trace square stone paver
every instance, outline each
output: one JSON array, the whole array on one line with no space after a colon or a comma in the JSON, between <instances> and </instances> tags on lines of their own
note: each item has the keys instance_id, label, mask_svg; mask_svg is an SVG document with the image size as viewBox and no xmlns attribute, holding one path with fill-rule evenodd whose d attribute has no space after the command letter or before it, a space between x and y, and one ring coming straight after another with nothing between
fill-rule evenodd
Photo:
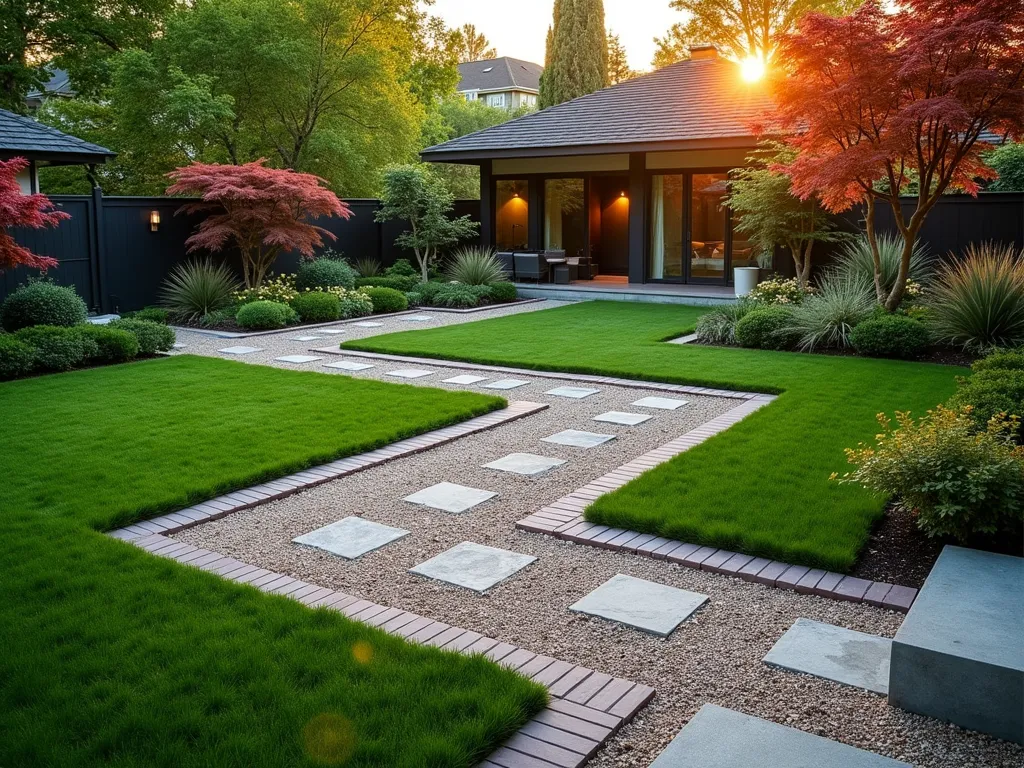
<instances>
[{"instance_id":1,"label":"square stone paver","mask_svg":"<svg viewBox=\"0 0 1024 768\"><path fill-rule=\"evenodd\" d=\"M563 386L545 392L544 394L575 399L582 399L599 392L598 389L579 387Z\"/></svg>"},{"instance_id":2,"label":"square stone paver","mask_svg":"<svg viewBox=\"0 0 1024 768\"><path fill-rule=\"evenodd\" d=\"M462 513L498 495L494 492L472 488L448 482L441 482L403 498L406 501L453 513Z\"/></svg>"},{"instance_id":3,"label":"square stone paver","mask_svg":"<svg viewBox=\"0 0 1024 768\"><path fill-rule=\"evenodd\" d=\"M632 403L635 406L652 408L666 410L675 410L689 403L689 401L681 399L652 396L646 397Z\"/></svg>"},{"instance_id":4,"label":"square stone paver","mask_svg":"<svg viewBox=\"0 0 1024 768\"><path fill-rule=\"evenodd\" d=\"M409 572L470 589L482 593L535 561L536 557L469 542L462 542L454 547L410 569Z\"/></svg>"},{"instance_id":5,"label":"square stone paver","mask_svg":"<svg viewBox=\"0 0 1024 768\"><path fill-rule=\"evenodd\" d=\"M539 475L555 467L565 464L564 460L527 453L513 453L484 465L484 467L512 473L527 475Z\"/></svg>"},{"instance_id":6,"label":"square stone paver","mask_svg":"<svg viewBox=\"0 0 1024 768\"><path fill-rule=\"evenodd\" d=\"M530 383L530 381L513 379L502 379L481 386L484 388L500 390L510 390Z\"/></svg>"},{"instance_id":7,"label":"square stone paver","mask_svg":"<svg viewBox=\"0 0 1024 768\"><path fill-rule=\"evenodd\" d=\"M333 335L345 334L346 330L341 328L323 328L317 330L317 333Z\"/></svg>"},{"instance_id":8,"label":"square stone paver","mask_svg":"<svg viewBox=\"0 0 1024 768\"><path fill-rule=\"evenodd\" d=\"M409 531L377 523L353 515L295 538L293 542L318 548L347 559L354 559L408 535Z\"/></svg>"},{"instance_id":9,"label":"square stone paver","mask_svg":"<svg viewBox=\"0 0 1024 768\"><path fill-rule=\"evenodd\" d=\"M218 350L219 352L227 354L238 355L244 355L262 351L263 349L249 346L232 346Z\"/></svg>"},{"instance_id":10,"label":"square stone paver","mask_svg":"<svg viewBox=\"0 0 1024 768\"><path fill-rule=\"evenodd\" d=\"M446 383L466 385L477 383L486 379L486 377L471 375L459 375L443 380Z\"/></svg>"},{"instance_id":11,"label":"square stone paver","mask_svg":"<svg viewBox=\"0 0 1024 768\"><path fill-rule=\"evenodd\" d=\"M172 348L176 349L180 349L185 348L189 345L182 343L174 343L173 345L172 343Z\"/></svg>"},{"instance_id":12,"label":"square stone paver","mask_svg":"<svg viewBox=\"0 0 1024 768\"><path fill-rule=\"evenodd\" d=\"M595 433L569 429L541 439L542 441L557 444L587 449L595 447L614 439L616 435Z\"/></svg>"},{"instance_id":13,"label":"square stone paver","mask_svg":"<svg viewBox=\"0 0 1024 768\"><path fill-rule=\"evenodd\" d=\"M665 638L709 598L705 595L625 575L618 574L571 606L570 610L604 618L660 636Z\"/></svg>"},{"instance_id":14,"label":"square stone paver","mask_svg":"<svg viewBox=\"0 0 1024 768\"><path fill-rule=\"evenodd\" d=\"M296 364L302 364L321 360L322 358L317 356L303 355L288 355L274 358L277 361Z\"/></svg>"},{"instance_id":15,"label":"square stone paver","mask_svg":"<svg viewBox=\"0 0 1024 768\"><path fill-rule=\"evenodd\" d=\"M884 695L888 695L891 640L799 617L762 660L766 663L792 671L805 673Z\"/></svg>"},{"instance_id":16,"label":"square stone paver","mask_svg":"<svg viewBox=\"0 0 1024 768\"><path fill-rule=\"evenodd\" d=\"M373 364L363 363L344 360L325 364L325 367L350 371L359 371L369 369L375 367Z\"/></svg>"},{"instance_id":17,"label":"square stone paver","mask_svg":"<svg viewBox=\"0 0 1024 768\"><path fill-rule=\"evenodd\" d=\"M612 423L622 425L635 426L653 418L653 416L648 414L638 414L626 412L610 411L594 417L593 421Z\"/></svg>"},{"instance_id":18,"label":"square stone paver","mask_svg":"<svg viewBox=\"0 0 1024 768\"><path fill-rule=\"evenodd\" d=\"M387 372L388 377L389 376L407 379L415 379L425 377L433 374L433 371L421 369L401 369Z\"/></svg>"},{"instance_id":19,"label":"square stone paver","mask_svg":"<svg viewBox=\"0 0 1024 768\"><path fill-rule=\"evenodd\" d=\"M433 316L422 314L403 316L399 318L399 319L405 322L417 322L415 323L426 322L432 320Z\"/></svg>"},{"instance_id":20,"label":"square stone paver","mask_svg":"<svg viewBox=\"0 0 1024 768\"><path fill-rule=\"evenodd\" d=\"M384 325L382 322L370 321L363 321L352 324L356 327L367 328L372 328L381 327Z\"/></svg>"},{"instance_id":21,"label":"square stone paver","mask_svg":"<svg viewBox=\"0 0 1024 768\"><path fill-rule=\"evenodd\" d=\"M294 341L309 342L307 341L321 340L325 337L322 336L314 335L303 335L305 336L292 337L291 340Z\"/></svg>"}]
</instances>

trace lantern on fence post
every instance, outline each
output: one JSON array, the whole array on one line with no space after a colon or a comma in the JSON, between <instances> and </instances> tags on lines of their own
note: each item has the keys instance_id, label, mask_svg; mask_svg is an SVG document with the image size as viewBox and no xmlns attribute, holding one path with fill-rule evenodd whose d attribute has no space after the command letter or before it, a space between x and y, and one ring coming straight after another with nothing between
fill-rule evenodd
<instances>
[{"instance_id":1,"label":"lantern on fence post","mask_svg":"<svg viewBox=\"0 0 1024 768\"><path fill-rule=\"evenodd\" d=\"M158 232L161 220L161 219L159 210L151 210L149 217L149 221L150 227L151 232Z\"/></svg>"}]
</instances>

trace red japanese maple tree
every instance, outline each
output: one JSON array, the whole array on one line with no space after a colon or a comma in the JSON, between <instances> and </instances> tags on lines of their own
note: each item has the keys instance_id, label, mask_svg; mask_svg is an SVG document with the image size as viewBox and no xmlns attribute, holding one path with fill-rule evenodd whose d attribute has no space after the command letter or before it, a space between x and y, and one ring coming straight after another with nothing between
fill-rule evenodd
<instances>
[{"instance_id":1,"label":"red japanese maple tree","mask_svg":"<svg viewBox=\"0 0 1024 768\"><path fill-rule=\"evenodd\" d=\"M166 190L169 195L193 195L201 197L201 202L186 203L177 213L208 213L197 230L186 242L189 253L201 249L217 252L233 241L241 253L244 279L247 287L258 287L280 252L296 251L305 258L313 258L315 248L323 244L323 238L336 239L334 234L309 222L322 216L339 216L347 220L352 214L351 209L324 185L324 180L312 174L266 167L264 159L241 165L194 163L167 174L175 182Z\"/></svg>"},{"instance_id":2,"label":"red japanese maple tree","mask_svg":"<svg viewBox=\"0 0 1024 768\"><path fill-rule=\"evenodd\" d=\"M879 302L893 311L904 294L913 246L926 217L944 192L952 188L976 195L979 181L995 175L981 160L981 153L992 148L984 139L986 132L1019 137L1024 131L1024 5L1020 0L902 0L897 11L886 14L878 0L869 0L854 13L841 19L815 13L803 17L797 32L782 39L780 62L783 69L775 79L776 118L791 132L788 141L798 152L795 160L781 169L790 175L794 192L803 199L818 196L829 211L840 212L862 202L866 207L865 225L875 260L875 285ZM891 290L883 286L874 226L876 202L889 203L904 244L898 278ZM917 184L917 204L911 213L902 211L899 195Z\"/></svg>"},{"instance_id":3,"label":"red japanese maple tree","mask_svg":"<svg viewBox=\"0 0 1024 768\"><path fill-rule=\"evenodd\" d=\"M27 159L16 157L6 161L0 161L0 272L19 266L26 266L44 271L59 264L56 259L35 254L15 241L8 229L12 227L24 227L36 229L57 226L59 222L70 217L66 212L58 210L44 194L22 194L16 175L29 166Z\"/></svg>"}]
</instances>

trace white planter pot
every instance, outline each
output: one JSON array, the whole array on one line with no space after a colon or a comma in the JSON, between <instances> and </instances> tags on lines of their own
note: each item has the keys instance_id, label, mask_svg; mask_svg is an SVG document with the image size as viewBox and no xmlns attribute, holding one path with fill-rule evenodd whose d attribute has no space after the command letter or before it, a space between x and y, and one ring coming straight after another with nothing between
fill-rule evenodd
<instances>
[{"instance_id":1,"label":"white planter pot","mask_svg":"<svg viewBox=\"0 0 1024 768\"><path fill-rule=\"evenodd\" d=\"M745 296L750 293L759 282L760 267L736 267L734 270L734 282L735 296L740 297Z\"/></svg>"}]
</instances>

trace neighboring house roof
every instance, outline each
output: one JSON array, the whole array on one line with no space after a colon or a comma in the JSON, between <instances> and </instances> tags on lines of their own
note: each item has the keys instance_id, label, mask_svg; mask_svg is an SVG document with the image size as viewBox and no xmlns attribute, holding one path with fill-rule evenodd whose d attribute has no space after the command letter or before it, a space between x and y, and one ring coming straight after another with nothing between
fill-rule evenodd
<instances>
[{"instance_id":1,"label":"neighboring house roof","mask_svg":"<svg viewBox=\"0 0 1024 768\"><path fill-rule=\"evenodd\" d=\"M70 81L70 77L67 72L61 69L54 68L46 70L50 77L41 89L32 89L27 93L26 100L30 102L39 102L45 97L51 96L68 97L72 97L77 94L72 87Z\"/></svg>"},{"instance_id":2,"label":"neighboring house roof","mask_svg":"<svg viewBox=\"0 0 1024 768\"><path fill-rule=\"evenodd\" d=\"M754 145L751 126L771 105L763 84L744 84L735 63L719 58L702 58L682 61L645 75L570 101L426 149L421 153L424 160L456 162L460 159L482 159L498 157L548 156Z\"/></svg>"},{"instance_id":3,"label":"neighboring house roof","mask_svg":"<svg viewBox=\"0 0 1024 768\"><path fill-rule=\"evenodd\" d=\"M105 148L64 133L54 128L42 124L30 118L0 109L0 157L23 156L31 159L48 161L59 164L94 163L105 162L107 158L117 156L115 153Z\"/></svg>"},{"instance_id":4,"label":"neighboring house roof","mask_svg":"<svg viewBox=\"0 0 1024 768\"><path fill-rule=\"evenodd\" d=\"M457 87L458 92L473 91L520 90L535 92L539 91L539 80L543 69L541 65L508 57L499 58L459 64L458 68L461 79Z\"/></svg>"}]
</instances>

